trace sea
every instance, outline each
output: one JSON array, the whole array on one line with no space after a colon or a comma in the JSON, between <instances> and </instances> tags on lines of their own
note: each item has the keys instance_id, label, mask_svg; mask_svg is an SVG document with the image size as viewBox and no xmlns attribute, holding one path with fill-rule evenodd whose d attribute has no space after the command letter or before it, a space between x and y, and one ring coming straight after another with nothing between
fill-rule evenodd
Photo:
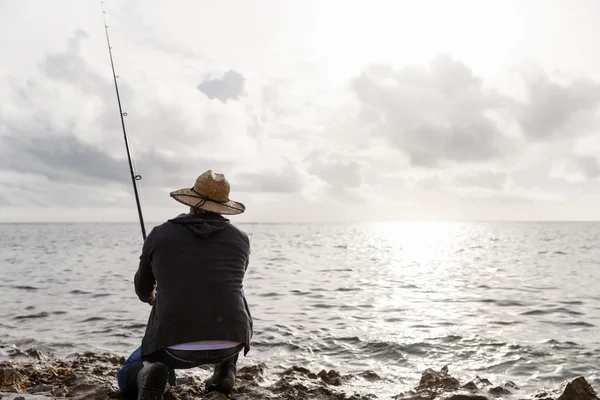
<instances>
[{"instance_id":1,"label":"sea","mask_svg":"<svg viewBox=\"0 0 600 400\"><path fill-rule=\"evenodd\" d=\"M296 364L316 372L333 369L347 375L373 371L383 379L376 382L355 383L372 394L393 395L416 386L424 369L448 367L450 373L465 383L479 375L497 383L512 380L524 391L556 388L562 381L582 375L596 388L600 388L598 369L600 357L600 223L564 222L390 222L339 224L238 224L251 237L252 255L245 281L245 293L254 318L255 331L250 352L238 362L240 366L264 363L269 371L278 372ZM151 306L139 301L134 292L133 278L137 268L142 242L138 224L0 224L0 341L2 358L13 345L23 349L33 347L64 357L83 351L108 352L127 357L140 343Z\"/></svg>"}]
</instances>

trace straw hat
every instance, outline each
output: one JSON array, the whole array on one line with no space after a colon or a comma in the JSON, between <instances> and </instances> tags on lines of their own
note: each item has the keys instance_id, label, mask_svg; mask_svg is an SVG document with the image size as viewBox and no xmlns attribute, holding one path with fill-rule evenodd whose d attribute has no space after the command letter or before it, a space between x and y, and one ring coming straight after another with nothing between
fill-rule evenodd
<instances>
[{"instance_id":1,"label":"straw hat","mask_svg":"<svg viewBox=\"0 0 600 400\"><path fill-rule=\"evenodd\" d=\"M242 214L245 210L245 206L241 203L229 199L230 185L224 175L213 173L212 170L208 170L197 178L193 188L185 188L171 192L170 196L182 204L187 205L195 209L197 208L220 214L231 215Z\"/></svg>"}]
</instances>

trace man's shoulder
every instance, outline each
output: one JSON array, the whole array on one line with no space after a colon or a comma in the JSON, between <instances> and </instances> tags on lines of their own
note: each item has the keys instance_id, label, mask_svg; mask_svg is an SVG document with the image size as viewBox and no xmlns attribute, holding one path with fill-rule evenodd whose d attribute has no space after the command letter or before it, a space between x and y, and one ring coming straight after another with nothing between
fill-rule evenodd
<instances>
[{"instance_id":1,"label":"man's shoulder","mask_svg":"<svg viewBox=\"0 0 600 400\"><path fill-rule=\"evenodd\" d=\"M245 241L249 243L249 237L247 233L243 230L237 226L232 223L229 223L229 226L232 230L245 239Z\"/></svg>"},{"instance_id":2,"label":"man's shoulder","mask_svg":"<svg viewBox=\"0 0 600 400\"><path fill-rule=\"evenodd\" d=\"M150 239L151 237L154 238L158 237L164 229L169 223L169 221L166 221L162 223L153 227L148 234L146 240Z\"/></svg>"}]
</instances>

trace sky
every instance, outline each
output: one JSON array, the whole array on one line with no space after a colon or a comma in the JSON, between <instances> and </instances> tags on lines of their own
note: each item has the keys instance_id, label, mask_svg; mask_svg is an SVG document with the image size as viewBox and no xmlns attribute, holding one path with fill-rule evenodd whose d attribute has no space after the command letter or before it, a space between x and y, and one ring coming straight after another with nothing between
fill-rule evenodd
<instances>
[{"instance_id":1,"label":"sky","mask_svg":"<svg viewBox=\"0 0 600 400\"><path fill-rule=\"evenodd\" d=\"M589 0L560 1L550 0L423 0L418 2L398 0L221 0L125 0L89 1L85 0L1 0L0 5L0 195L0 222L138 221L102 18L106 17L127 129L146 221L159 222L187 210L168 196L170 191L192 186L197 176L209 169L225 174L231 185L230 199L246 204L246 212L231 219L240 222L293 222L403 220L600 220L600 54L596 48L600 30L600 2Z\"/></svg>"}]
</instances>

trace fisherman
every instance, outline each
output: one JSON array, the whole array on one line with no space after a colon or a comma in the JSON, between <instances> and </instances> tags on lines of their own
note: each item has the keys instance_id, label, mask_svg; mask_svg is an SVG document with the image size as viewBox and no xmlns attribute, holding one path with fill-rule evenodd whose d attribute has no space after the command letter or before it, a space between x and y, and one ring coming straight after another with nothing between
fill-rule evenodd
<instances>
[{"instance_id":1,"label":"fisherman","mask_svg":"<svg viewBox=\"0 0 600 400\"><path fill-rule=\"evenodd\" d=\"M190 211L155 227L144 242L138 269L134 278L135 291L140 300L152 306L145 333L140 347L133 352L117 374L118 384L124 397L130 399L162 399L170 376L174 377L174 370L192 368L207 364L215 364L213 375L206 383L207 390L228 393L234 388L238 355L244 349L244 357L248 353L253 332L253 322L243 290L243 282L249 260L250 248L249 237L222 215L238 215L245 211L245 205L229 199L230 185L225 176L209 170L198 177L193 187L182 189L169 193L175 200L190 207Z\"/></svg>"}]
</instances>

